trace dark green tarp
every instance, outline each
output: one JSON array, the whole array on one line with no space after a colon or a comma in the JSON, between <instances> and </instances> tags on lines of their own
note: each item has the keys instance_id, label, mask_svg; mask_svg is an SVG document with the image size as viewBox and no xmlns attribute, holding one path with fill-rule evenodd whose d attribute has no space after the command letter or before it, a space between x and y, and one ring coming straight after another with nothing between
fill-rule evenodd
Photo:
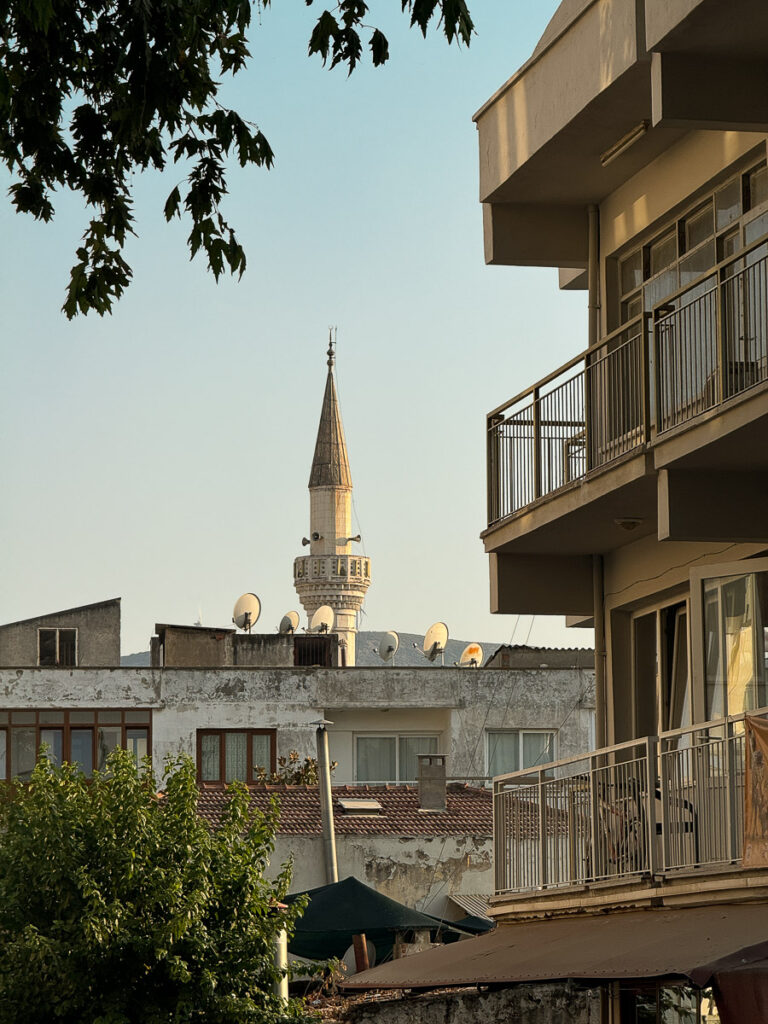
<instances>
[{"instance_id":1,"label":"dark green tarp","mask_svg":"<svg viewBox=\"0 0 768 1024\"><path fill-rule=\"evenodd\" d=\"M302 895L309 896L309 903L303 915L298 921L289 949L292 954L310 959L323 959L343 956L352 943L354 935L363 933L376 949L376 962L380 963L390 957L396 935L415 930L430 930L434 941L453 941L469 933L440 919L410 908L381 894L352 876L338 882L287 896L286 901L290 903Z\"/></svg>"}]
</instances>

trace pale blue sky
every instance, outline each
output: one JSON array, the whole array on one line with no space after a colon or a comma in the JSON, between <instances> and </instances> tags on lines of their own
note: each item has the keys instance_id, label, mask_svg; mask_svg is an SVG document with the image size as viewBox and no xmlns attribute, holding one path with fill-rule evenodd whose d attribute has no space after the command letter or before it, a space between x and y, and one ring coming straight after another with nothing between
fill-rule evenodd
<instances>
[{"instance_id":1,"label":"pale blue sky","mask_svg":"<svg viewBox=\"0 0 768 1024\"><path fill-rule=\"evenodd\" d=\"M0 622L115 596L123 597L123 651L146 649L155 621L193 622L201 607L205 624L227 625L236 596L251 589L262 597L261 630L272 631L287 608L300 608L292 584L292 561L308 528L308 476L324 383L327 327L338 324L338 384L350 455L359 525L374 570L363 628L420 631L442 618L456 637L504 642L525 642L577 645L592 641L588 630L566 630L559 619L489 615L487 560L480 541L485 502L484 415L581 349L587 340L585 295L558 293L555 270L485 267L477 179L477 140L471 115L530 54L557 3L477 0L471 6L478 33L470 49L450 48L433 32L425 43L392 3L375 16L390 37L392 60L384 69L361 68L350 78L306 57L306 45L317 10L279 0L252 28L253 65L224 89L224 99L259 124L277 153L273 171L232 169L227 212L248 252L249 267L241 282L214 282L201 261L187 261L184 224L165 225L163 199L181 175L178 169L136 177L138 237L127 248L135 280L111 317L65 320L59 309L85 213L62 196L54 226L38 225L0 205L0 299L3 321L2 430L3 478Z\"/></svg>"}]
</instances>

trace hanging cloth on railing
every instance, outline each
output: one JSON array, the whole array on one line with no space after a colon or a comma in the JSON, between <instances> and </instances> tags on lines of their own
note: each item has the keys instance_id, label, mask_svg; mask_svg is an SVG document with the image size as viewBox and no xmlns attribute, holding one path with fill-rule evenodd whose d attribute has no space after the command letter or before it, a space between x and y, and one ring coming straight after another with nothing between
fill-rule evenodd
<instances>
[{"instance_id":1,"label":"hanging cloth on railing","mask_svg":"<svg viewBox=\"0 0 768 1024\"><path fill-rule=\"evenodd\" d=\"M768 867L768 720L750 716L745 716L745 797L743 866L756 868L761 867Z\"/></svg>"}]
</instances>

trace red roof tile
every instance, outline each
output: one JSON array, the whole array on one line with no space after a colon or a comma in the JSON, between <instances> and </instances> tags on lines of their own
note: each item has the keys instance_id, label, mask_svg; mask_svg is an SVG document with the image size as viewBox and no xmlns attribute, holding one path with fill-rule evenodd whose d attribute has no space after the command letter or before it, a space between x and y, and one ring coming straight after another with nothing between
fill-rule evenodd
<instances>
[{"instance_id":1,"label":"red roof tile","mask_svg":"<svg viewBox=\"0 0 768 1024\"><path fill-rule=\"evenodd\" d=\"M447 808L445 812L420 811L417 787L406 785L361 786L333 786L334 820L336 834L383 834L405 836L492 836L492 795L490 790L465 786L449 785L447 793ZM279 835L321 835L322 831L318 788L309 786L264 785L250 787L251 805L265 810L273 796L280 804ZM225 792L219 788L201 791L198 806L201 815L213 825L217 822L225 801ZM378 800L383 810L376 814L356 815L339 807L339 799L352 800L357 799Z\"/></svg>"}]
</instances>

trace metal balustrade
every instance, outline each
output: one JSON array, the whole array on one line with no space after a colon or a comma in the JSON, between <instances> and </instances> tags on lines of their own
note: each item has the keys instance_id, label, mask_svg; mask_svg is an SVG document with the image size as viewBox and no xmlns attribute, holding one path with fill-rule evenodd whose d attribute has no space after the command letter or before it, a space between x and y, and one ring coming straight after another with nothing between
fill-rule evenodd
<instances>
[{"instance_id":1,"label":"metal balustrade","mask_svg":"<svg viewBox=\"0 0 768 1024\"><path fill-rule=\"evenodd\" d=\"M580 886L593 882L651 875L738 862L742 856L744 817L744 714L602 749L589 754L494 778L495 892L520 893ZM768 718L768 708L752 713Z\"/></svg>"},{"instance_id":2,"label":"metal balustrade","mask_svg":"<svg viewBox=\"0 0 768 1024\"><path fill-rule=\"evenodd\" d=\"M578 480L609 466L617 459L768 380L768 239L763 238L737 257L721 262L708 276L670 296L650 314L640 316L492 412L487 421L488 522L490 526Z\"/></svg>"}]
</instances>

